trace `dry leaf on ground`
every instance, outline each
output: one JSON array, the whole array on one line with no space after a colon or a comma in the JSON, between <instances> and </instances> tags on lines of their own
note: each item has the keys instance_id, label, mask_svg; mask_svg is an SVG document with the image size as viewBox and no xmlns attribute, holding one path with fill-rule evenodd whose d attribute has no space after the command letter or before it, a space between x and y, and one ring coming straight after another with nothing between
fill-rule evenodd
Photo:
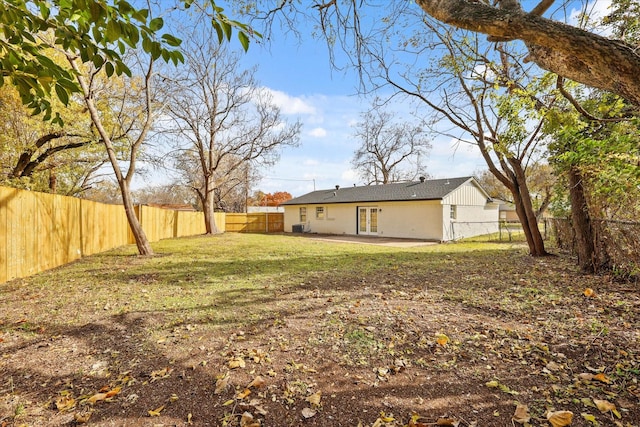
<instances>
[{"instance_id":1,"label":"dry leaf on ground","mask_svg":"<svg viewBox=\"0 0 640 427\"><path fill-rule=\"evenodd\" d=\"M563 427L571 425L573 418L573 413L570 411L555 411L547 413L547 419L552 426L553 427Z\"/></svg>"},{"instance_id":2,"label":"dry leaf on ground","mask_svg":"<svg viewBox=\"0 0 640 427\"><path fill-rule=\"evenodd\" d=\"M524 424L529 422L531 418L529 414L529 410L527 405L523 404L517 404L515 412L512 418L513 420L514 421L520 424Z\"/></svg>"},{"instance_id":3,"label":"dry leaf on ground","mask_svg":"<svg viewBox=\"0 0 640 427\"><path fill-rule=\"evenodd\" d=\"M226 389L228 385L229 377L228 375L224 375L223 377L217 379L216 382L215 387L214 394L219 394L223 393Z\"/></svg>"},{"instance_id":4,"label":"dry leaf on ground","mask_svg":"<svg viewBox=\"0 0 640 427\"><path fill-rule=\"evenodd\" d=\"M301 413L302 413L302 416L306 419L310 418L316 415L317 412L314 410L310 408L304 408Z\"/></svg>"},{"instance_id":5,"label":"dry leaf on ground","mask_svg":"<svg viewBox=\"0 0 640 427\"><path fill-rule=\"evenodd\" d=\"M252 388L250 387L258 388L263 387L266 383L266 382L262 377L258 375L254 379L246 388Z\"/></svg>"},{"instance_id":6,"label":"dry leaf on ground","mask_svg":"<svg viewBox=\"0 0 640 427\"><path fill-rule=\"evenodd\" d=\"M151 417L160 416L162 411L163 410L165 409L165 405L162 405L154 410L150 410L148 411L148 415Z\"/></svg>"},{"instance_id":7,"label":"dry leaf on ground","mask_svg":"<svg viewBox=\"0 0 640 427\"><path fill-rule=\"evenodd\" d=\"M76 405L76 400L73 398L69 396L63 396L59 398L58 398L55 403L57 409L61 412L67 411L74 408Z\"/></svg>"},{"instance_id":8,"label":"dry leaf on ground","mask_svg":"<svg viewBox=\"0 0 640 427\"><path fill-rule=\"evenodd\" d=\"M321 395L321 391L319 391L317 392L312 394L305 399L308 402L315 406L320 406Z\"/></svg>"}]
</instances>

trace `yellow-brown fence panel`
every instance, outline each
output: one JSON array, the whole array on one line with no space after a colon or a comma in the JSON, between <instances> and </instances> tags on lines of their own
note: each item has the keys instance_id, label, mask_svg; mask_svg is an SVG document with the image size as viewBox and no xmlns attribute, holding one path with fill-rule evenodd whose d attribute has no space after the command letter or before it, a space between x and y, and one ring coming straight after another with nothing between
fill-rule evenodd
<instances>
[{"instance_id":1,"label":"yellow-brown fence panel","mask_svg":"<svg viewBox=\"0 0 640 427\"><path fill-rule=\"evenodd\" d=\"M284 213L227 213L225 220L226 232L254 232L261 233L280 232L284 231Z\"/></svg>"},{"instance_id":2,"label":"yellow-brown fence panel","mask_svg":"<svg viewBox=\"0 0 640 427\"><path fill-rule=\"evenodd\" d=\"M103 204L71 197L0 187L0 283L62 265L84 256L101 252L134 242L129 227L123 206ZM205 233L203 212L181 212L137 205L136 212L150 241ZM225 213L216 213L215 218L219 231L225 231Z\"/></svg>"},{"instance_id":3,"label":"yellow-brown fence panel","mask_svg":"<svg viewBox=\"0 0 640 427\"><path fill-rule=\"evenodd\" d=\"M174 231L176 218L175 211L166 209L146 206L142 205L137 212L140 223L149 241L158 241L162 239L170 238L174 237Z\"/></svg>"},{"instance_id":4,"label":"yellow-brown fence panel","mask_svg":"<svg viewBox=\"0 0 640 427\"><path fill-rule=\"evenodd\" d=\"M76 260L82 256L80 221L80 200L73 198L0 187L0 282L29 275Z\"/></svg>"},{"instance_id":5,"label":"yellow-brown fence panel","mask_svg":"<svg viewBox=\"0 0 640 427\"><path fill-rule=\"evenodd\" d=\"M16 278L26 276L70 262L84 256L101 252L134 242L123 206L106 204L70 197L0 187L0 283ZM146 206L136 206L136 213L149 241L200 234L205 233L203 212L176 211ZM282 232L284 228L284 214L278 213L227 214L216 212L214 218L219 232Z\"/></svg>"},{"instance_id":6,"label":"yellow-brown fence panel","mask_svg":"<svg viewBox=\"0 0 640 427\"><path fill-rule=\"evenodd\" d=\"M105 204L87 200L80 200L81 216L82 255L85 256L102 252L117 247L126 245L130 243L129 231L129 227L125 212L122 205L115 205Z\"/></svg>"}]
</instances>

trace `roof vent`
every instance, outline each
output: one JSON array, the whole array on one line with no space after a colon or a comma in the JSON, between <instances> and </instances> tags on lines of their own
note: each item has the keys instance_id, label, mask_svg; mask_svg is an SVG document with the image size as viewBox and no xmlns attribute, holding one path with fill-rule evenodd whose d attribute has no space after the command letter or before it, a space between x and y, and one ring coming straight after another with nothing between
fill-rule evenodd
<instances>
[{"instance_id":1,"label":"roof vent","mask_svg":"<svg viewBox=\"0 0 640 427\"><path fill-rule=\"evenodd\" d=\"M334 190L333 195L334 198L335 196L336 198L337 194Z\"/></svg>"},{"instance_id":2,"label":"roof vent","mask_svg":"<svg viewBox=\"0 0 640 427\"><path fill-rule=\"evenodd\" d=\"M426 179L426 177L422 176L420 176L419 179L421 183L424 183Z\"/></svg>"},{"instance_id":3,"label":"roof vent","mask_svg":"<svg viewBox=\"0 0 640 427\"><path fill-rule=\"evenodd\" d=\"M340 186L339 185L335 185L335 189L338 190L339 190Z\"/></svg>"}]
</instances>

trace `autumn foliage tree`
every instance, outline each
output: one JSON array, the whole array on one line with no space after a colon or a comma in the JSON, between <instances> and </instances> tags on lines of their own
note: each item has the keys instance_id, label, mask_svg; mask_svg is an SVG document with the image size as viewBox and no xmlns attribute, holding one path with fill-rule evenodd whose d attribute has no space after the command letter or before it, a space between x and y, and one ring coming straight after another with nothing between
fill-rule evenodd
<instances>
[{"instance_id":1,"label":"autumn foliage tree","mask_svg":"<svg viewBox=\"0 0 640 427\"><path fill-rule=\"evenodd\" d=\"M262 193L260 199L256 200L257 206L269 206L273 207L278 206L283 203L287 201L292 199L292 195L288 192L284 191L280 191L272 193Z\"/></svg>"}]
</instances>

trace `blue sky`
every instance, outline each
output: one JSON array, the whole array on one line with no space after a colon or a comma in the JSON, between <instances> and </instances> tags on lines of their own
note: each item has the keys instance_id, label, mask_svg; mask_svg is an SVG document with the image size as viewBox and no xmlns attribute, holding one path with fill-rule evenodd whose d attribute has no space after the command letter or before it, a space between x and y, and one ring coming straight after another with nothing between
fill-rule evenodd
<instances>
[{"instance_id":1,"label":"blue sky","mask_svg":"<svg viewBox=\"0 0 640 427\"><path fill-rule=\"evenodd\" d=\"M316 189L332 188L336 185L345 186L362 185L357 173L351 167L350 161L360 142L354 138L354 124L360 121L360 115L368 109L371 100L358 96L359 77L355 71L347 68L343 71L332 69L327 46L323 40L312 38L310 28L298 28L302 37L275 31L268 46L263 43L251 43L250 49L242 58L247 67L257 66L256 78L263 88L271 92L274 101L281 109L284 116L292 122L299 119L303 124L299 147L283 149L278 164L262 170L263 179L256 183L253 189L271 193L278 191L287 191L295 197ZM486 169L486 165L476 146L460 143L449 137L439 136L432 140L432 146L424 172L434 178L442 178L472 175L476 171ZM390 110L398 112L400 116L410 117L408 105L396 104ZM605 9L611 0L599 0L588 3L599 9ZM240 49L238 42L234 37L232 47ZM526 9L530 5L528 0L523 2Z\"/></svg>"},{"instance_id":2,"label":"blue sky","mask_svg":"<svg viewBox=\"0 0 640 427\"><path fill-rule=\"evenodd\" d=\"M371 100L357 96L359 77L354 70L339 71L331 68L328 49L324 42L310 37L300 40L291 35L274 34L269 48L253 42L243 61L249 66L258 65L256 77L262 86L271 91L274 100L288 120L300 119L303 124L299 148L285 148L277 165L262 171L264 178L254 187L265 192L288 191L295 197L315 189L332 188L337 184L343 186L361 185L358 175L351 167L350 162L359 142L353 138L353 125L360 120L360 114L368 109ZM456 151L453 141L447 138L433 140L433 147L427 162L425 172L435 178L464 176L484 167L484 162L475 146L459 146ZM399 111L406 110L405 106L397 105L394 110Z\"/></svg>"}]
</instances>

